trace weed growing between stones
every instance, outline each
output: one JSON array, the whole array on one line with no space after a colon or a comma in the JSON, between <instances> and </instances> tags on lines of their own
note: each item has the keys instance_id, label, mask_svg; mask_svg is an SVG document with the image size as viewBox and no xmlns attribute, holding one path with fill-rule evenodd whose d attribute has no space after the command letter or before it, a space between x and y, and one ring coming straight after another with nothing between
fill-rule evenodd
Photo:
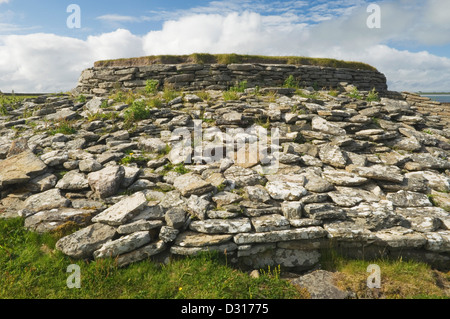
<instances>
[{"instance_id":1,"label":"weed growing between stones","mask_svg":"<svg viewBox=\"0 0 450 319\"><path fill-rule=\"evenodd\" d=\"M368 102L373 102L380 101L379 95L378 92L377 93L374 87L368 94L366 100Z\"/></svg>"},{"instance_id":2,"label":"weed growing between stones","mask_svg":"<svg viewBox=\"0 0 450 319\"><path fill-rule=\"evenodd\" d=\"M48 132L49 135L55 135L60 133L66 135L72 135L77 133L77 129L75 127L75 122L73 121L65 120L61 120L54 123L55 128L54 129L50 129Z\"/></svg>"}]
</instances>

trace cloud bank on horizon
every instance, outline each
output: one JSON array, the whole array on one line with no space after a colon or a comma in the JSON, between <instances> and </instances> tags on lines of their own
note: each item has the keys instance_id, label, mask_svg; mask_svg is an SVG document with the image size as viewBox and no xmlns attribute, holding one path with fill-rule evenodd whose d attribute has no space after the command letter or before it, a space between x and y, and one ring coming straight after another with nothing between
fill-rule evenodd
<instances>
[{"instance_id":1,"label":"cloud bank on horizon","mask_svg":"<svg viewBox=\"0 0 450 319\"><path fill-rule=\"evenodd\" d=\"M96 60L166 54L223 53L325 57L369 63L388 76L389 89L401 91L450 91L450 25L447 20L450 9L450 0L432 0L366 1L362 0L310 1L281 1L271 2L263 0L194 1L189 8L155 9L155 5L144 12L137 10L135 14L121 14L121 10L114 12L107 9L97 16L83 19L88 6L79 1L82 9L82 28L79 33L46 32L46 28L19 24L11 19L19 14L7 7L20 0L0 0L0 35L0 59L0 89L4 92L53 92L66 91L75 87L81 71L92 66ZM367 8L370 3L377 3L381 9L381 29L371 29L367 27ZM98 32L90 24L92 20L110 27L109 31ZM66 28L64 19L70 14L62 12L62 29ZM31 32L36 29L44 29L37 33Z\"/></svg>"}]
</instances>

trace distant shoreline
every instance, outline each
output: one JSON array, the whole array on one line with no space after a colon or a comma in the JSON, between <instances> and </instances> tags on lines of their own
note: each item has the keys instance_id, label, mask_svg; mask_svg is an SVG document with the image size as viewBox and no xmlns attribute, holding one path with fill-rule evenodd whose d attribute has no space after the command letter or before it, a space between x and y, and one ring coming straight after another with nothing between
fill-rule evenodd
<instances>
[{"instance_id":1,"label":"distant shoreline","mask_svg":"<svg viewBox=\"0 0 450 319\"><path fill-rule=\"evenodd\" d=\"M425 95L450 95L450 92L418 92L420 93L416 93L422 96Z\"/></svg>"}]
</instances>

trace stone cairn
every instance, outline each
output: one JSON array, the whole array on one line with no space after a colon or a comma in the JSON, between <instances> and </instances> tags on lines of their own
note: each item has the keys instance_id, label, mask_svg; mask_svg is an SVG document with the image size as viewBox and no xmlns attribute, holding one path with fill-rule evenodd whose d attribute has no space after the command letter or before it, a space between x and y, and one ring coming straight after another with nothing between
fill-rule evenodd
<instances>
[{"instance_id":1,"label":"stone cairn","mask_svg":"<svg viewBox=\"0 0 450 319\"><path fill-rule=\"evenodd\" d=\"M348 256L360 258L382 257L421 260L440 268L450 268L450 128L444 120L421 112L408 101L410 95L393 92L380 92L381 101L372 102L351 98L344 90L337 96L305 89L303 97L291 89L264 87L257 93L253 88L239 94L239 100L225 101L221 91L207 91L209 96L191 91L150 111L150 119L136 121L132 129L126 129L123 119L128 106L101 96L88 95L85 103L77 102L68 96L44 96L26 100L0 118L0 218L24 217L26 229L40 233L56 231L73 227L78 230L60 239L55 247L70 257L82 259L116 258L118 265L123 266L149 258L164 261L173 256L194 255L203 251L218 251L227 255L230 262L249 268L278 266L301 271L317 268L322 250L334 249ZM55 123L71 120L77 134L49 134ZM91 114L114 114L105 120L92 120ZM252 148L261 141L264 131L268 132L265 147ZM201 140L189 139L201 129Z\"/></svg>"}]
</instances>

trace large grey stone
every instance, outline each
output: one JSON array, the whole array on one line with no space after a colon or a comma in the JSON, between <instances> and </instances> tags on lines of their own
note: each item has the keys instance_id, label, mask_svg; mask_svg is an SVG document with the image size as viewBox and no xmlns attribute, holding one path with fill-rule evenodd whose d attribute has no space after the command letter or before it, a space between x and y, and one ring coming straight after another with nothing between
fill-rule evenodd
<instances>
[{"instance_id":1,"label":"large grey stone","mask_svg":"<svg viewBox=\"0 0 450 319\"><path fill-rule=\"evenodd\" d=\"M313 204L308 204L304 206L305 215L311 218L320 220L329 219L341 219L345 218L345 212L341 209L332 204L324 203L315 203Z\"/></svg>"},{"instance_id":2,"label":"large grey stone","mask_svg":"<svg viewBox=\"0 0 450 319\"><path fill-rule=\"evenodd\" d=\"M396 193L391 193L387 195L387 199L393 202L394 206L403 207L421 207L432 206L432 204L428 198L427 195L419 193L407 191L400 191Z\"/></svg>"},{"instance_id":3,"label":"large grey stone","mask_svg":"<svg viewBox=\"0 0 450 319\"><path fill-rule=\"evenodd\" d=\"M359 175L355 174L344 171L326 169L323 173L323 177L335 185L340 186L358 186L366 183L368 180L367 178L358 176Z\"/></svg>"},{"instance_id":4,"label":"large grey stone","mask_svg":"<svg viewBox=\"0 0 450 319\"><path fill-rule=\"evenodd\" d=\"M238 188L242 187L259 185L263 183L266 179L262 176L260 176L257 172L253 170L248 168L244 168L236 165L232 166L223 173L226 179L233 181Z\"/></svg>"},{"instance_id":5,"label":"large grey stone","mask_svg":"<svg viewBox=\"0 0 450 319\"><path fill-rule=\"evenodd\" d=\"M87 259L92 257L93 252L101 247L105 243L113 238L116 233L116 228L107 225L96 223L72 234L62 238L56 243L56 249L73 258L82 259Z\"/></svg>"},{"instance_id":6,"label":"large grey stone","mask_svg":"<svg viewBox=\"0 0 450 319\"><path fill-rule=\"evenodd\" d=\"M186 208L190 215L197 218L201 220L204 220L209 209L211 205L210 201L204 199L195 195L192 195L186 202Z\"/></svg>"},{"instance_id":7,"label":"large grey stone","mask_svg":"<svg viewBox=\"0 0 450 319\"><path fill-rule=\"evenodd\" d=\"M103 169L89 174L88 177L88 181L91 188L100 198L106 198L116 194L118 191L124 178L125 172L123 166L109 166Z\"/></svg>"},{"instance_id":8,"label":"large grey stone","mask_svg":"<svg viewBox=\"0 0 450 319\"><path fill-rule=\"evenodd\" d=\"M234 236L234 242L241 245L244 244L262 243L277 242L287 241L302 240L308 240L322 238L327 236L327 232L321 227L310 227L306 228L300 228L285 230L274 231L259 233L246 233L242 232Z\"/></svg>"},{"instance_id":9,"label":"large grey stone","mask_svg":"<svg viewBox=\"0 0 450 319\"><path fill-rule=\"evenodd\" d=\"M141 247L145 245L151 241L150 235L148 231L141 231L121 237L117 240L106 242L99 250L94 251L93 255L95 259L102 258L113 258L119 255L127 253Z\"/></svg>"},{"instance_id":10,"label":"large grey stone","mask_svg":"<svg viewBox=\"0 0 450 319\"><path fill-rule=\"evenodd\" d=\"M186 220L186 211L181 208L171 208L166 212L165 216L165 220L168 226L172 227L173 228L178 229L182 228L185 224Z\"/></svg>"},{"instance_id":11,"label":"large grey stone","mask_svg":"<svg viewBox=\"0 0 450 319\"><path fill-rule=\"evenodd\" d=\"M245 187L245 190L247 194L249 199L253 201L266 203L267 202L271 200L270 194L267 191L262 185L257 185L255 186L249 186Z\"/></svg>"},{"instance_id":12,"label":"large grey stone","mask_svg":"<svg viewBox=\"0 0 450 319\"><path fill-rule=\"evenodd\" d=\"M25 208L35 212L54 209L55 208L68 207L70 204L70 200L62 196L59 189L52 189L45 192L33 195L27 198L24 203Z\"/></svg>"},{"instance_id":13,"label":"large grey stone","mask_svg":"<svg viewBox=\"0 0 450 319\"><path fill-rule=\"evenodd\" d=\"M328 134L340 136L346 135L346 131L338 126L332 123L331 123L320 117L314 117L312 120L312 126L313 130L316 130L326 134Z\"/></svg>"},{"instance_id":14,"label":"large grey stone","mask_svg":"<svg viewBox=\"0 0 450 319\"><path fill-rule=\"evenodd\" d=\"M345 168L348 160L348 158L342 151L339 147L331 144L326 144L320 148L319 155L319 156L323 163L330 165L337 168Z\"/></svg>"},{"instance_id":15,"label":"large grey stone","mask_svg":"<svg viewBox=\"0 0 450 319\"><path fill-rule=\"evenodd\" d=\"M194 231L203 233L212 234L230 234L243 233L251 231L252 225L251 227L250 219L246 218L238 218L234 219L227 220L215 219L209 219L202 221L195 221L191 222L189 228Z\"/></svg>"},{"instance_id":16,"label":"large grey stone","mask_svg":"<svg viewBox=\"0 0 450 319\"><path fill-rule=\"evenodd\" d=\"M218 207L221 207L232 204L237 203L243 200L244 199L240 196L234 193L228 192L220 192L212 197L212 200L216 203Z\"/></svg>"},{"instance_id":17,"label":"large grey stone","mask_svg":"<svg viewBox=\"0 0 450 319\"><path fill-rule=\"evenodd\" d=\"M137 249L131 252L121 255L117 257L117 263L119 267L124 267L132 263L141 261L150 257L158 254L162 252L167 248L166 243L160 240L156 242Z\"/></svg>"},{"instance_id":18,"label":"large grey stone","mask_svg":"<svg viewBox=\"0 0 450 319\"><path fill-rule=\"evenodd\" d=\"M30 151L25 151L19 154L8 158L0 162L0 188L4 187L8 185L21 184L28 182L32 178L37 176L43 173L47 168L46 164L36 156Z\"/></svg>"},{"instance_id":19,"label":"large grey stone","mask_svg":"<svg viewBox=\"0 0 450 319\"><path fill-rule=\"evenodd\" d=\"M210 184L205 181L197 174L190 173L188 174L182 175L176 178L174 182L174 187L180 192L182 196L187 197L194 195L201 195L210 192L215 188Z\"/></svg>"},{"instance_id":20,"label":"large grey stone","mask_svg":"<svg viewBox=\"0 0 450 319\"><path fill-rule=\"evenodd\" d=\"M234 237L231 235L221 235L219 234L215 235L205 234L201 234L193 232L185 232L178 236L175 242L175 245L183 247L202 247L214 245L219 245L229 241Z\"/></svg>"},{"instance_id":21,"label":"large grey stone","mask_svg":"<svg viewBox=\"0 0 450 319\"><path fill-rule=\"evenodd\" d=\"M272 231L289 229L290 225L289 220L285 218L285 217L278 214L274 214L270 215L267 215L256 217L251 218L251 220L252 224L255 229L256 232L267 232Z\"/></svg>"},{"instance_id":22,"label":"large grey stone","mask_svg":"<svg viewBox=\"0 0 450 319\"><path fill-rule=\"evenodd\" d=\"M337 287L334 282L334 278L333 273L327 271L321 270L316 270L316 271L300 277L291 281L291 283L307 290L311 296L311 299L347 299L350 297L349 293L342 290Z\"/></svg>"},{"instance_id":23,"label":"large grey stone","mask_svg":"<svg viewBox=\"0 0 450 319\"><path fill-rule=\"evenodd\" d=\"M400 183L404 181L404 177L401 173L401 169L395 166L374 165L370 167L358 167L354 168L355 172L360 176L377 180L393 182Z\"/></svg>"},{"instance_id":24,"label":"large grey stone","mask_svg":"<svg viewBox=\"0 0 450 319\"><path fill-rule=\"evenodd\" d=\"M69 171L69 172L65 174L63 178L56 183L56 188L58 188L64 190L75 191L79 191L84 189L89 188L89 183L85 175L76 171Z\"/></svg>"},{"instance_id":25,"label":"large grey stone","mask_svg":"<svg viewBox=\"0 0 450 319\"><path fill-rule=\"evenodd\" d=\"M121 225L127 222L137 215L144 208L147 203L146 197L141 191L130 196L125 198L116 204L112 206L93 218L93 222L105 223L110 225L117 226Z\"/></svg>"},{"instance_id":26,"label":"large grey stone","mask_svg":"<svg viewBox=\"0 0 450 319\"><path fill-rule=\"evenodd\" d=\"M95 210L90 210L67 208L61 208L59 209L54 209L46 211L41 211L26 218L24 225L29 230L39 233L45 233L54 231L66 225L71 226L75 225L78 226L87 226L95 212Z\"/></svg>"},{"instance_id":27,"label":"large grey stone","mask_svg":"<svg viewBox=\"0 0 450 319\"><path fill-rule=\"evenodd\" d=\"M273 182L269 182L266 184L266 188L272 198L277 200L281 200L296 201L303 197L309 192L304 188L302 184L293 182L275 181Z\"/></svg>"}]
</instances>

